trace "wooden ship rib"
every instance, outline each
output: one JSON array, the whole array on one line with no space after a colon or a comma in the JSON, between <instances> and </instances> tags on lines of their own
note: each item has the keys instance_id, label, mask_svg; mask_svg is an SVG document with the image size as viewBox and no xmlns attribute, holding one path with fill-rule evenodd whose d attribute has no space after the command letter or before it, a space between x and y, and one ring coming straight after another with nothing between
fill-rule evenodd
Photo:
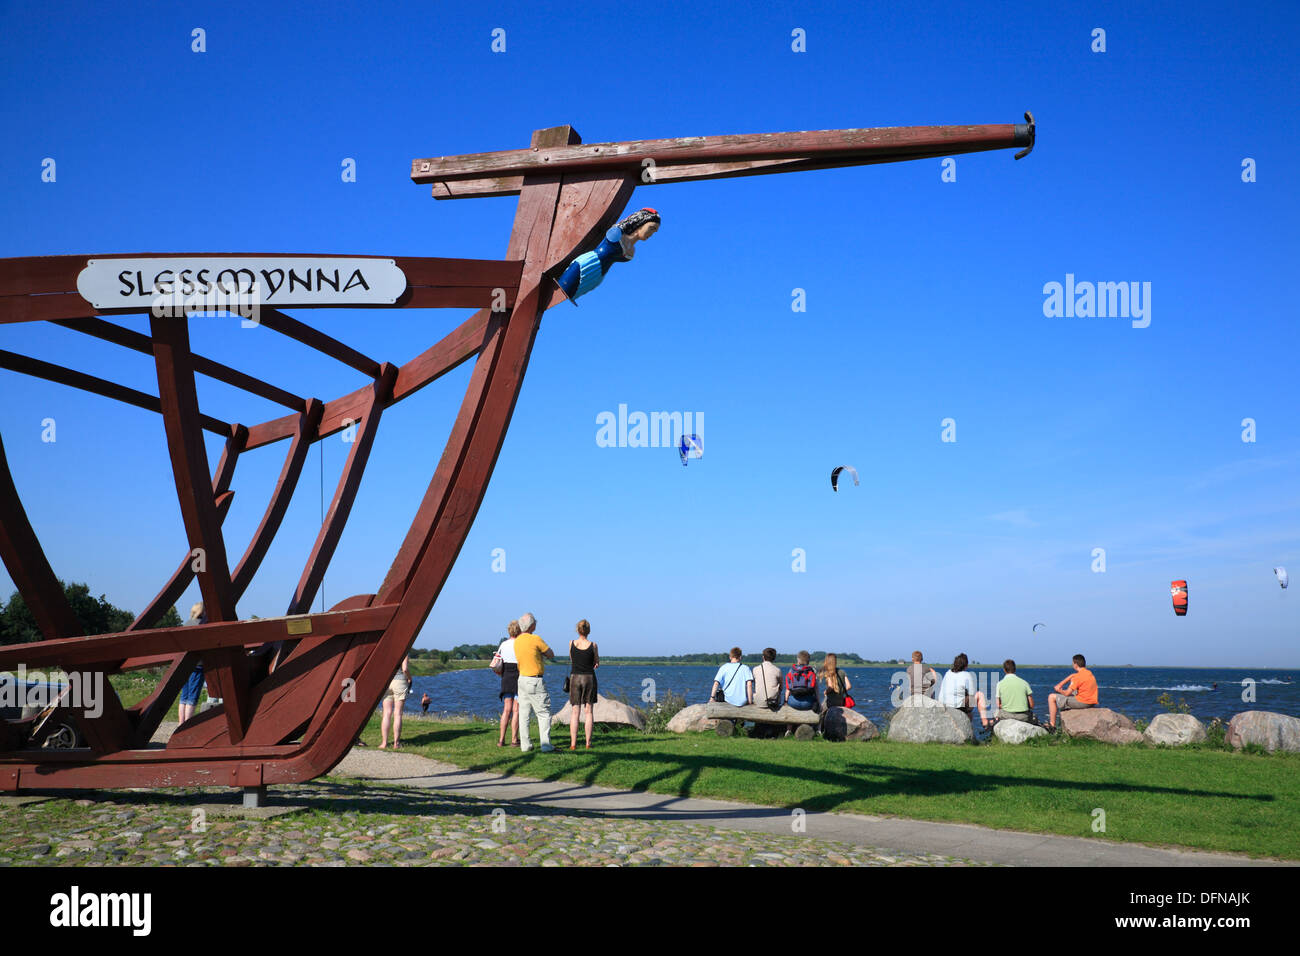
<instances>
[{"instance_id":1,"label":"wooden ship rib","mask_svg":"<svg viewBox=\"0 0 1300 956\"><path fill-rule=\"evenodd\" d=\"M124 310L97 309L77 292L77 277L91 260L141 257L71 255L0 260L0 324L44 320L154 357L158 383L157 396L32 357L0 350L0 366L110 398L161 414L186 536L179 565L147 608L121 633L84 635L27 516L0 443L0 554L44 639L0 648L0 669L55 668L104 680L101 714L69 713L84 737L84 748L42 748L30 720L0 723L0 790L217 785L248 788L309 780L327 772L347 754L435 604L476 516L508 428L542 315L564 299L553 277L615 224L637 186L893 162L1018 147L1017 160L1034 146L1033 118L1022 124L855 129L584 144L570 126L537 130L528 149L414 160L410 176L440 199L509 195L520 197L505 256L501 261L394 257L409 283L393 308L478 308L449 334L401 367L375 359L274 308L261 308L261 325L364 373L367 385L328 401L305 397L191 352L187 318L152 316L148 336L109 321ZM474 368L450 436L405 538L376 592L353 595L321 613L309 613L352 507L384 411L471 358ZM360 423L346 464L284 618L239 620L235 610L278 531L311 446L351 423ZM245 454L282 441L288 443L279 478L251 542L232 565L222 531L238 463ZM249 427L201 413L194 384L199 373L285 406L287 414ZM184 722L162 748L148 743L198 661L221 704ZM208 623L191 627L151 628L197 576ZM164 673L147 699L126 708L106 677L151 666ZM215 470L210 472L202 431L220 434L226 443ZM267 672L265 648L279 645L279 665ZM207 556L204 570L193 571L196 549Z\"/></svg>"}]
</instances>

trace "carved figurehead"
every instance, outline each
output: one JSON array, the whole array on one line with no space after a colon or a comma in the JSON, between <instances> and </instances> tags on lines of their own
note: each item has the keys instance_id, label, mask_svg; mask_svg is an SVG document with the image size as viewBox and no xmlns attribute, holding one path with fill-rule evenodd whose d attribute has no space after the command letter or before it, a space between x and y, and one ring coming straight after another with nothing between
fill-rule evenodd
<instances>
[{"instance_id":1,"label":"carved figurehead","mask_svg":"<svg viewBox=\"0 0 1300 956\"><path fill-rule=\"evenodd\" d=\"M630 261L634 255L636 242L648 239L659 229L660 217L656 210L647 207L639 210L626 217L609 230L596 249L582 254L573 260L557 280L560 287L571 301L590 291L600 284L609 268L616 262Z\"/></svg>"}]
</instances>

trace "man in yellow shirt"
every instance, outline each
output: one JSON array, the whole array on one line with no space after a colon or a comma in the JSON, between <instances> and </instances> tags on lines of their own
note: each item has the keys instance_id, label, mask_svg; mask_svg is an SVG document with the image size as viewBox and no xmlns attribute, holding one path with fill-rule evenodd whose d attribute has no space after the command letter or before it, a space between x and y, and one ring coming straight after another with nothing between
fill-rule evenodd
<instances>
[{"instance_id":1,"label":"man in yellow shirt","mask_svg":"<svg viewBox=\"0 0 1300 956\"><path fill-rule=\"evenodd\" d=\"M1083 709L1097 706L1099 702L1098 685L1092 672L1086 668L1086 661L1083 655L1077 654L1072 658L1075 673L1058 683L1054 688L1057 693L1049 695L1049 730L1055 730L1057 721L1058 712L1067 709Z\"/></svg>"},{"instance_id":2,"label":"man in yellow shirt","mask_svg":"<svg viewBox=\"0 0 1300 956\"><path fill-rule=\"evenodd\" d=\"M536 618L530 613L526 613L517 620L521 632L514 642L519 671L518 688L518 704L520 715L520 739L521 751L527 752L532 749L529 733L532 712L536 710L540 741L540 750L545 753L555 751L549 740L551 722L550 701L543 679L545 667L544 659L554 660L554 653L535 632Z\"/></svg>"}]
</instances>

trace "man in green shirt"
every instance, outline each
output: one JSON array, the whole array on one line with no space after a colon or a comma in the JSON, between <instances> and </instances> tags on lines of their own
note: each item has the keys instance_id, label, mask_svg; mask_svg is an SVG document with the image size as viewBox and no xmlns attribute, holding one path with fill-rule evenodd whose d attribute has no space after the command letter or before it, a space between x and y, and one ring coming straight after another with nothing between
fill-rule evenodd
<instances>
[{"instance_id":1,"label":"man in green shirt","mask_svg":"<svg viewBox=\"0 0 1300 956\"><path fill-rule=\"evenodd\" d=\"M998 719L1012 719L1034 724L1032 688L1026 681L1016 675L1016 665L1014 660L1006 659L1003 666L1005 676L998 682L996 690Z\"/></svg>"}]
</instances>

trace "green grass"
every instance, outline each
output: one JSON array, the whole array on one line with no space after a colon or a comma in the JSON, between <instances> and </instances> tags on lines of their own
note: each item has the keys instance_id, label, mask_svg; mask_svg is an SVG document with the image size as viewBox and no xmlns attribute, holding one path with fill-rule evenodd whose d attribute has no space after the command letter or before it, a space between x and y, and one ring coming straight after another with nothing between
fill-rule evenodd
<instances>
[{"instance_id":1,"label":"green grass","mask_svg":"<svg viewBox=\"0 0 1300 956\"><path fill-rule=\"evenodd\" d=\"M723 739L711 734L642 734L627 730L596 734L593 751L568 752L566 728L560 727L553 740L566 748L547 755L497 748L495 724L404 723L403 749L468 768L682 796L728 799L815 811L839 811L975 824L998 828L1295 859L1300 852L1300 755L1229 752L1211 747L1189 748L1123 747L1078 740L1032 742L1025 745L952 746L898 743ZM379 721L374 719L362 734L368 744L377 745ZM1094 809L1105 810L1105 833L1093 833Z\"/></svg>"}]
</instances>

